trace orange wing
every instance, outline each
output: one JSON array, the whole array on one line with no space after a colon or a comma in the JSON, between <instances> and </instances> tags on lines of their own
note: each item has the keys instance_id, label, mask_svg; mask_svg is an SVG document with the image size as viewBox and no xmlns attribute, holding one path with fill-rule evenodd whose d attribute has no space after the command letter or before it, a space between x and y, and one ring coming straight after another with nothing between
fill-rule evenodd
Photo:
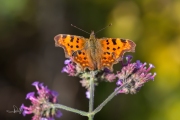
<instances>
[{"instance_id":1,"label":"orange wing","mask_svg":"<svg viewBox=\"0 0 180 120\"><path fill-rule=\"evenodd\" d=\"M55 46L61 47L63 48L65 52L65 56L68 58L72 57L72 54L77 51L80 50L84 49L84 48L86 41L84 37L72 35L62 34L58 34L60 35L56 35L54 38L55 42Z\"/></svg>"},{"instance_id":2,"label":"orange wing","mask_svg":"<svg viewBox=\"0 0 180 120\"><path fill-rule=\"evenodd\" d=\"M87 68L90 70L94 70L95 67L91 57L90 56L90 52L87 48L87 50L84 49L80 51L74 53L73 58L74 62L75 62L81 67L83 71Z\"/></svg>"},{"instance_id":3,"label":"orange wing","mask_svg":"<svg viewBox=\"0 0 180 120\"><path fill-rule=\"evenodd\" d=\"M112 70L113 63L114 64L115 64L119 61L121 61L124 53L127 52L134 52L135 50L135 48L136 44L132 41L127 39L113 38L101 38L103 39L99 39L100 43L101 44L103 53L101 55L101 68L106 67Z\"/></svg>"},{"instance_id":4,"label":"orange wing","mask_svg":"<svg viewBox=\"0 0 180 120\"><path fill-rule=\"evenodd\" d=\"M65 56L68 58L71 58L73 62L77 63L82 69L83 70L85 70L85 68L89 68L87 69L92 70L94 69L94 63L92 62L92 58L90 56L89 49L85 49L85 47L87 43L87 39L84 38L84 37L72 35L60 34L54 37L55 42L55 46L61 47L63 48L65 52Z\"/></svg>"}]
</instances>

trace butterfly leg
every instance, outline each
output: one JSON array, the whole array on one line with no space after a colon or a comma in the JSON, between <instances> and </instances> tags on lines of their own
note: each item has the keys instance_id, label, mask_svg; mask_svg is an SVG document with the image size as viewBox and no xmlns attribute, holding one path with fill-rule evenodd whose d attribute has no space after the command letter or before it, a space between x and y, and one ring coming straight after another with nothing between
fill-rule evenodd
<instances>
[{"instance_id":1,"label":"butterfly leg","mask_svg":"<svg viewBox=\"0 0 180 120\"><path fill-rule=\"evenodd\" d=\"M79 50L75 51L74 51L71 56L73 57L74 56L78 53L77 52L81 51Z\"/></svg>"},{"instance_id":2,"label":"butterfly leg","mask_svg":"<svg viewBox=\"0 0 180 120\"><path fill-rule=\"evenodd\" d=\"M110 53L112 54L113 59L116 59L115 53L114 52Z\"/></svg>"}]
</instances>

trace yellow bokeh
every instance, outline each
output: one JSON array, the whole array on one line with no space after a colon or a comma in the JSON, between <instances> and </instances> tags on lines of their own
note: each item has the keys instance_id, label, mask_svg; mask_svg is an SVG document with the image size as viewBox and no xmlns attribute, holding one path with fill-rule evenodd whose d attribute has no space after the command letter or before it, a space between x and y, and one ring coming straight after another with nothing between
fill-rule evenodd
<instances>
[{"instance_id":1,"label":"yellow bokeh","mask_svg":"<svg viewBox=\"0 0 180 120\"><path fill-rule=\"evenodd\" d=\"M134 2L130 1L126 1L128 2L122 2L118 3L114 9L111 12L109 16L110 16L108 21L114 24L109 28L108 27L107 32L108 36L117 37L126 38L135 40L140 36L142 28L142 25L140 20L138 16L139 14L139 10L137 6ZM128 6L129 6L128 9L127 6ZM130 10L129 7L131 8Z\"/></svg>"}]
</instances>

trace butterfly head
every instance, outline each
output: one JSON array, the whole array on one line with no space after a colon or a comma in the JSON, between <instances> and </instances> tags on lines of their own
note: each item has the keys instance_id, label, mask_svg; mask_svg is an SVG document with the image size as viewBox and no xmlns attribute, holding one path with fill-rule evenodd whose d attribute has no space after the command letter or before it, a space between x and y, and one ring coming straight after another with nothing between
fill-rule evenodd
<instances>
[{"instance_id":1,"label":"butterfly head","mask_svg":"<svg viewBox=\"0 0 180 120\"><path fill-rule=\"evenodd\" d=\"M90 38L91 39L95 39L95 35L94 31L91 31Z\"/></svg>"}]
</instances>

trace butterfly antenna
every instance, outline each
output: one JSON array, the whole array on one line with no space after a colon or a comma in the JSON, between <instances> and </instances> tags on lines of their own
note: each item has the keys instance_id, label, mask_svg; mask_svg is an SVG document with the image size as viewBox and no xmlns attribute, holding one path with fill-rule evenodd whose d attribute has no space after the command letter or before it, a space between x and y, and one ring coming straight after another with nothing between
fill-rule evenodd
<instances>
[{"instance_id":1,"label":"butterfly antenna","mask_svg":"<svg viewBox=\"0 0 180 120\"><path fill-rule=\"evenodd\" d=\"M82 29L77 27L78 26L74 26L73 24L70 25L88 34L91 34L86 31Z\"/></svg>"},{"instance_id":2,"label":"butterfly antenna","mask_svg":"<svg viewBox=\"0 0 180 120\"><path fill-rule=\"evenodd\" d=\"M101 29L95 33L95 34L103 30L112 25L112 23L107 26Z\"/></svg>"}]
</instances>

